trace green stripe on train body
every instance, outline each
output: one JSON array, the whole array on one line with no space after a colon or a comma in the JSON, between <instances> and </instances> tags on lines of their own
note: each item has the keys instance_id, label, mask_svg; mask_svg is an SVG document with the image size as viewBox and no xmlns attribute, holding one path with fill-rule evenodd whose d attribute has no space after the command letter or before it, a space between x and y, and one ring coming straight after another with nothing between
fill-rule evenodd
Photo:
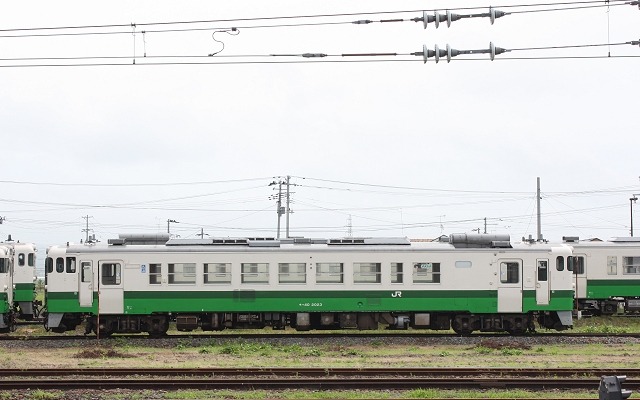
<instances>
[{"instance_id":1,"label":"green stripe on train body","mask_svg":"<svg viewBox=\"0 0 640 400\"><path fill-rule=\"evenodd\" d=\"M640 297L640 280L635 279L633 280L587 280L587 299L607 299L611 297Z\"/></svg>"},{"instance_id":2,"label":"green stripe on train body","mask_svg":"<svg viewBox=\"0 0 640 400\"><path fill-rule=\"evenodd\" d=\"M35 283L16 283L15 285L14 294L13 298L14 302L25 302L23 301L31 302L35 299L36 295L35 290Z\"/></svg>"},{"instance_id":3,"label":"green stripe on train body","mask_svg":"<svg viewBox=\"0 0 640 400\"><path fill-rule=\"evenodd\" d=\"M7 293L2 292L4 293L0 293L0 314L6 314L10 311L12 307L11 306L8 302L8 298Z\"/></svg>"},{"instance_id":4,"label":"green stripe on train body","mask_svg":"<svg viewBox=\"0 0 640 400\"><path fill-rule=\"evenodd\" d=\"M124 313L141 315L153 313L179 312L186 313L213 312L388 312L418 312L422 311L445 312L497 313L497 291L388 291L264 291L242 290L240 291L174 291L168 292L136 291L124 292ZM79 307L77 292L65 292L61 293L48 293L47 300L48 310L53 313L72 312L97 313L97 293L94 293L93 307ZM524 291L523 302L523 312L545 310L552 311L572 309L574 291L553 291L549 305L536 305L535 291Z\"/></svg>"}]
</instances>

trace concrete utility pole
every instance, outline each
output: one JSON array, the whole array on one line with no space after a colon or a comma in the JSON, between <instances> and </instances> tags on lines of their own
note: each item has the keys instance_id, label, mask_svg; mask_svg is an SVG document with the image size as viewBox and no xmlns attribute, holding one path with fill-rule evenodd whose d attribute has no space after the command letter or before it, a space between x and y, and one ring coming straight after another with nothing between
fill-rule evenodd
<instances>
[{"instance_id":1,"label":"concrete utility pole","mask_svg":"<svg viewBox=\"0 0 640 400\"><path fill-rule=\"evenodd\" d=\"M537 201L537 241L542 241L543 239L542 233L541 230L541 215L540 202L541 198L540 191L540 177L537 177L537 193L536 197Z\"/></svg>"},{"instance_id":2,"label":"concrete utility pole","mask_svg":"<svg viewBox=\"0 0 640 400\"><path fill-rule=\"evenodd\" d=\"M268 185L271 186L278 185L278 193L275 195L269 197L270 200L276 199L277 213L277 238L280 239L281 223L281 218L285 211L284 207L282 205L282 186L285 182L284 183L281 179L277 181L273 181Z\"/></svg>"},{"instance_id":3,"label":"concrete utility pole","mask_svg":"<svg viewBox=\"0 0 640 400\"><path fill-rule=\"evenodd\" d=\"M286 238L290 238L289 231L289 217L291 212L290 207L290 176L287 176L286 179Z\"/></svg>"},{"instance_id":4,"label":"concrete utility pole","mask_svg":"<svg viewBox=\"0 0 640 400\"><path fill-rule=\"evenodd\" d=\"M633 219L633 205L638 199L636 194L635 194L629 199L630 201L630 236L632 237L634 236Z\"/></svg>"},{"instance_id":5,"label":"concrete utility pole","mask_svg":"<svg viewBox=\"0 0 640 400\"><path fill-rule=\"evenodd\" d=\"M88 242L89 242L89 231L90 233L91 229L89 229L89 218L92 218L92 216L87 215L83 217L82 218L86 220L86 228L81 231L86 233L85 239L85 243Z\"/></svg>"},{"instance_id":6,"label":"concrete utility pole","mask_svg":"<svg viewBox=\"0 0 640 400\"><path fill-rule=\"evenodd\" d=\"M167 219L167 233L170 234L170 223L179 223L178 221L171 219Z\"/></svg>"}]
</instances>

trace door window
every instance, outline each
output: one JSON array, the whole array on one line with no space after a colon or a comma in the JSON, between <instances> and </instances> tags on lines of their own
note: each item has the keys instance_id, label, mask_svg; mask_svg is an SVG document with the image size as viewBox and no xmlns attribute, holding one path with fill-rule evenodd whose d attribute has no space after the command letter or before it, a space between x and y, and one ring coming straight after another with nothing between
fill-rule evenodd
<instances>
[{"instance_id":1,"label":"door window","mask_svg":"<svg viewBox=\"0 0 640 400\"><path fill-rule=\"evenodd\" d=\"M548 281L548 261L546 260L538 260L538 264L537 277L538 282L544 282Z\"/></svg>"},{"instance_id":2,"label":"door window","mask_svg":"<svg viewBox=\"0 0 640 400\"><path fill-rule=\"evenodd\" d=\"M102 263L102 285L119 285L121 281L121 263Z\"/></svg>"},{"instance_id":3,"label":"door window","mask_svg":"<svg viewBox=\"0 0 640 400\"><path fill-rule=\"evenodd\" d=\"M501 283L519 283L519 262L500 262L500 279Z\"/></svg>"},{"instance_id":4,"label":"door window","mask_svg":"<svg viewBox=\"0 0 640 400\"><path fill-rule=\"evenodd\" d=\"M85 283L90 283L92 280L92 271L91 262L86 261L82 261L84 262L81 262L81 281Z\"/></svg>"}]
</instances>

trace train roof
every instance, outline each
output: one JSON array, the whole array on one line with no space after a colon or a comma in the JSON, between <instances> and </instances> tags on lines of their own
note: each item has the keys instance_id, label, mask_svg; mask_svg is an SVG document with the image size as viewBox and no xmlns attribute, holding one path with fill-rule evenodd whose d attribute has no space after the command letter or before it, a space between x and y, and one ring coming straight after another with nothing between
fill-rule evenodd
<instances>
[{"instance_id":1,"label":"train roof","mask_svg":"<svg viewBox=\"0 0 640 400\"><path fill-rule=\"evenodd\" d=\"M640 237L616 237L609 239L605 241L598 239L593 239L581 240L576 237L563 237L563 243L564 243L577 248L599 248L622 247L640 247Z\"/></svg>"},{"instance_id":2,"label":"train roof","mask_svg":"<svg viewBox=\"0 0 640 400\"><path fill-rule=\"evenodd\" d=\"M237 238L171 239L166 235L119 235L119 239L110 239L107 244L101 243L67 244L67 252L91 253L101 252L215 252L304 251L364 251L371 252L394 251L471 251L483 250L488 251L539 251L561 246L541 243L512 243L508 235L474 235L460 234L431 241L420 240L415 241L405 237L376 237L323 239L319 238L261 238L253 237Z\"/></svg>"}]
</instances>

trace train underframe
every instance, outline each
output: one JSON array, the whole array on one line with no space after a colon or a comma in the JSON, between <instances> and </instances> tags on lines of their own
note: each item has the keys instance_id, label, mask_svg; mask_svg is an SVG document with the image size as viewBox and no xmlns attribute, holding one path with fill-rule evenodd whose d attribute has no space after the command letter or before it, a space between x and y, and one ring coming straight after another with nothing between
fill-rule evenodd
<instances>
[{"instance_id":1,"label":"train underframe","mask_svg":"<svg viewBox=\"0 0 640 400\"><path fill-rule=\"evenodd\" d=\"M581 312L583 316L593 316L624 314L640 314L640 297L612 297L607 299L579 299L577 302L577 309Z\"/></svg>"},{"instance_id":2,"label":"train underframe","mask_svg":"<svg viewBox=\"0 0 640 400\"><path fill-rule=\"evenodd\" d=\"M426 329L439 331L453 329L458 335L468 335L476 331L483 332L506 332L513 335L520 335L535 331L535 322L545 329L564 330L571 327L571 312L565 312L568 316L555 312L532 312L521 314L482 314L435 312L409 312L405 313L377 312L328 312L306 313L199 313L136 315L114 315L50 314L46 317L46 328L59 333L74 329L85 321L85 334L93 333L103 337L116 333L140 333L145 332L152 336L164 336L168 330L170 322L174 322L178 331L188 332L200 329L204 331L217 331L225 329L261 329L267 327L277 330L291 327L299 331L340 329L375 330L381 325L391 330Z\"/></svg>"}]
</instances>

